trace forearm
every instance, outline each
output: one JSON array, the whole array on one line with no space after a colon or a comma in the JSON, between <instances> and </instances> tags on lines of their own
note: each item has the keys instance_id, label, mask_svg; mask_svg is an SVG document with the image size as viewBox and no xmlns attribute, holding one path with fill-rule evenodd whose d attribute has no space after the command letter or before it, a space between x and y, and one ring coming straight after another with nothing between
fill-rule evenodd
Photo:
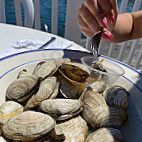
<instances>
[{"instance_id":1,"label":"forearm","mask_svg":"<svg viewBox=\"0 0 142 142\"><path fill-rule=\"evenodd\" d=\"M117 22L116 20L116 25L113 31L112 32L114 36L114 38L110 41L113 42L122 42L128 40L130 40L142 37L142 11L137 11L139 12L131 13L127 13L118 15Z\"/></svg>"},{"instance_id":2,"label":"forearm","mask_svg":"<svg viewBox=\"0 0 142 142\"><path fill-rule=\"evenodd\" d=\"M122 42L128 40L132 39L131 38L132 31L133 27L133 19L131 14L129 13L124 13L126 14L122 14L118 15L118 18L117 18L115 27L113 31L112 32L113 36L114 34L114 38L110 41L113 42Z\"/></svg>"}]
</instances>

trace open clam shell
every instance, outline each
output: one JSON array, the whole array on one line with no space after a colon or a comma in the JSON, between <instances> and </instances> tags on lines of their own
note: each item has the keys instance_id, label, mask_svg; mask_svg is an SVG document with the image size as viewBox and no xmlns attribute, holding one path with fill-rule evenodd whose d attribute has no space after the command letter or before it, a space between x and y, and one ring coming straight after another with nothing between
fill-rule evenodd
<instances>
[{"instance_id":1,"label":"open clam shell","mask_svg":"<svg viewBox=\"0 0 142 142\"><path fill-rule=\"evenodd\" d=\"M33 74L39 77L42 77L44 79L52 75L56 72L58 68L56 60L53 59L49 59L38 63L34 69Z\"/></svg>"},{"instance_id":2,"label":"open clam shell","mask_svg":"<svg viewBox=\"0 0 142 142\"><path fill-rule=\"evenodd\" d=\"M129 94L126 89L120 86L116 85L112 86L106 90L103 94L103 96L105 99L108 105L114 107L112 106L116 107L119 107L125 109L128 107L128 96Z\"/></svg>"},{"instance_id":3,"label":"open clam shell","mask_svg":"<svg viewBox=\"0 0 142 142\"><path fill-rule=\"evenodd\" d=\"M62 132L65 136L65 141L63 142L84 142L86 137L88 133L88 127L86 121L80 116L73 118L67 121L62 122L62 123L57 124L56 123L55 130L57 134L62 134Z\"/></svg>"},{"instance_id":4,"label":"open clam shell","mask_svg":"<svg viewBox=\"0 0 142 142\"><path fill-rule=\"evenodd\" d=\"M63 97L72 99L76 99L80 97L82 90L83 92L84 86L85 85L77 85L70 83L67 79L63 79L61 80L60 91Z\"/></svg>"},{"instance_id":5,"label":"open clam shell","mask_svg":"<svg viewBox=\"0 0 142 142\"><path fill-rule=\"evenodd\" d=\"M1 123L0 121L1 124L5 124L8 120L17 115L23 112L24 109L23 106L16 102L12 101L6 101L8 102L4 102L0 107L0 111Z\"/></svg>"},{"instance_id":6,"label":"open clam shell","mask_svg":"<svg viewBox=\"0 0 142 142\"><path fill-rule=\"evenodd\" d=\"M3 135L9 139L21 141L33 141L41 137L49 132L54 129L55 125L56 124L54 119L51 117L49 115L38 112L30 111L26 111L16 116L11 119L6 123L4 125L2 129L2 131Z\"/></svg>"},{"instance_id":7,"label":"open clam shell","mask_svg":"<svg viewBox=\"0 0 142 142\"><path fill-rule=\"evenodd\" d=\"M82 108L81 110L83 104L84 103L78 100L72 99L49 99L44 101L43 101L40 106L40 108L42 111L51 115L54 117L55 117L56 120L64 120L74 116L81 112Z\"/></svg>"},{"instance_id":8,"label":"open clam shell","mask_svg":"<svg viewBox=\"0 0 142 142\"><path fill-rule=\"evenodd\" d=\"M104 141L111 142L122 142L123 138L123 136L120 130L118 129L116 129L111 127L109 128L101 128L97 130L92 133L86 138L85 142L106 142Z\"/></svg>"},{"instance_id":9,"label":"open clam shell","mask_svg":"<svg viewBox=\"0 0 142 142\"><path fill-rule=\"evenodd\" d=\"M62 64L62 65L59 70L59 71L66 79L75 84L78 84L83 83L81 84L86 83L89 81L87 80L90 76L90 72L89 69L85 66L79 63L73 62L69 62L71 63Z\"/></svg>"}]
</instances>

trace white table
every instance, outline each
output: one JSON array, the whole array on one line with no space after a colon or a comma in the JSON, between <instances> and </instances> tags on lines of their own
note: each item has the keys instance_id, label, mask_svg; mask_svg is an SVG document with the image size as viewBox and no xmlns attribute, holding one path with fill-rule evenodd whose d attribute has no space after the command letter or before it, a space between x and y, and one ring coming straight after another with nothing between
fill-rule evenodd
<instances>
[{"instance_id":1,"label":"white table","mask_svg":"<svg viewBox=\"0 0 142 142\"><path fill-rule=\"evenodd\" d=\"M56 35L55 35L48 33L33 29L24 27L17 26L8 24L4 24L0 23L0 54L6 50L13 44L17 42L18 40L25 39L33 39L40 40L44 42L48 41L52 36L56 37L55 43L61 42L61 40L67 40L63 38ZM74 45L68 48L68 49L77 50L85 51L89 52L86 49L81 46L77 44L74 44Z\"/></svg>"},{"instance_id":2,"label":"white table","mask_svg":"<svg viewBox=\"0 0 142 142\"><path fill-rule=\"evenodd\" d=\"M125 64L114 60L110 58L104 57L113 62L119 65L124 69L125 73L125 74L122 79L118 80L118 84L124 87L129 91L130 95L130 104L128 108L128 112L129 118L125 126L124 134L125 138L124 142L140 142L142 138L142 112L141 108L142 102L142 74L138 73L136 70ZM41 54L38 54L39 50L36 52L29 52L26 54L22 54L18 56L17 55L4 59L0 60L0 84L1 96L0 102L4 101L5 97L1 97L4 96L5 95L4 91L6 90L8 83L8 79L13 79L14 74L25 67L27 67L33 69L32 67L27 64L34 60L41 57L46 54L39 53ZM31 29L15 26L3 24L0 24L0 53L5 51L8 48L15 42L21 39L36 39L40 40L45 41L45 42L49 40L53 34L51 34ZM88 51L76 43L75 45L69 48L70 49L75 50L86 51ZM57 40L53 42L59 42L62 40L66 40L66 39L56 36ZM5 142L1 137L0 138L0 142ZM77 55L79 54L74 53L78 51L70 51ZM44 53L49 51L40 51ZM27 54L31 55L32 56L27 56Z\"/></svg>"}]
</instances>

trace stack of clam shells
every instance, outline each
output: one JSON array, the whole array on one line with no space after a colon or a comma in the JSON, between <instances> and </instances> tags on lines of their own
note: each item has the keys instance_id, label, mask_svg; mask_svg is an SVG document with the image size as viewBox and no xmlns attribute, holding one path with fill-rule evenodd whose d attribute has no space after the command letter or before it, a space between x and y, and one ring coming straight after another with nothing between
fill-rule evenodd
<instances>
[{"instance_id":1,"label":"stack of clam shells","mask_svg":"<svg viewBox=\"0 0 142 142\"><path fill-rule=\"evenodd\" d=\"M119 142L123 141L123 135L120 130L122 126L126 120L127 116L126 112L128 104L128 93L126 89L118 85L110 86L108 87L106 83L101 74L96 76L92 75L92 74L88 68L80 63L74 62L68 58L64 58L59 60L51 59L46 60L38 63L34 68L32 72L30 72L24 69L21 71L19 73L13 82L11 82L6 91L6 102L0 105L0 114L1 132L6 141L38 142L54 142L58 141L73 142L103 142L107 140L107 142Z\"/></svg>"}]
</instances>

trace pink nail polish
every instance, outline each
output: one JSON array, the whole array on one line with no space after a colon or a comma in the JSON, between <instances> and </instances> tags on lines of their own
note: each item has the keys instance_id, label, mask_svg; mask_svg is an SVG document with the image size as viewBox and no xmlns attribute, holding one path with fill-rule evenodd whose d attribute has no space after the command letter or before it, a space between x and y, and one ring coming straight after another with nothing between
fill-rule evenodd
<instances>
[{"instance_id":1,"label":"pink nail polish","mask_svg":"<svg viewBox=\"0 0 142 142\"><path fill-rule=\"evenodd\" d=\"M107 26L107 21L106 17L105 17L101 19L100 22L100 26L104 28L108 27Z\"/></svg>"},{"instance_id":2,"label":"pink nail polish","mask_svg":"<svg viewBox=\"0 0 142 142\"><path fill-rule=\"evenodd\" d=\"M114 24L115 20L115 17L113 16L111 16L109 20L111 24Z\"/></svg>"},{"instance_id":3,"label":"pink nail polish","mask_svg":"<svg viewBox=\"0 0 142 142\"><path fill-rule=\"evenodd\" d=\"M114 38L114 37L110 32L107 32L103 33L102 37L108 40L110 40Z\"/></svg>"}]
</instances>

